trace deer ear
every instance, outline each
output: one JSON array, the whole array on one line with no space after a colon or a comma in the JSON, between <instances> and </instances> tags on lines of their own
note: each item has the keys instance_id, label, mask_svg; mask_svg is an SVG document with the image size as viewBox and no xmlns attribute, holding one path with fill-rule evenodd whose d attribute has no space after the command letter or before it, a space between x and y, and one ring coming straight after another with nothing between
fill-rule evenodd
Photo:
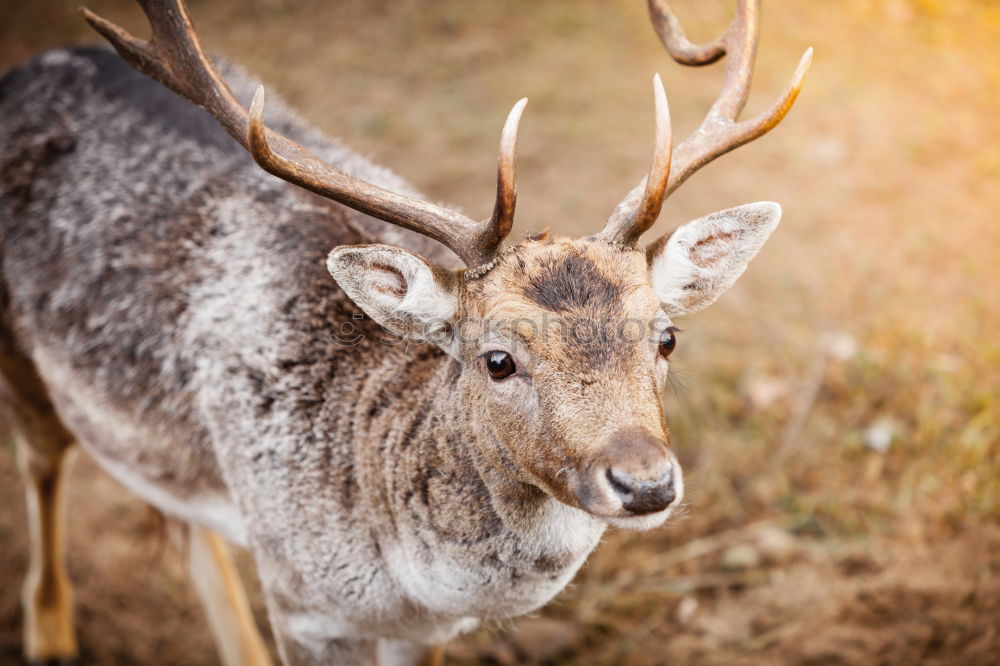
<instances>
[{"instance_id":1,"label":"deer ear","mask_svg":"<svg viewBox=\"0 0 1000 666\"><path fill-rule=\"evenodd\" d=\"M328 255L327 265L329 272L344 291L365 313L387 330L409 338L435 342L450 352L450 330L458 307L458 282L457 273L439 266L419 255L401 248L385 245L357 245L337 247Z\"/></svg>"},{"instance_id":2,"label":"deer ear","mask_svg":"<svg viewBox=\"0 0 1000 666\"><path fill-rule=\"evenodd\" d=\"M646 250L651 284L668 315L674 316L692 313L707 307L734 283L763 245L780 220L781 208L774 202L758 202L714 213L686 224L651 244Z\"/></svg>"}]
</instances>

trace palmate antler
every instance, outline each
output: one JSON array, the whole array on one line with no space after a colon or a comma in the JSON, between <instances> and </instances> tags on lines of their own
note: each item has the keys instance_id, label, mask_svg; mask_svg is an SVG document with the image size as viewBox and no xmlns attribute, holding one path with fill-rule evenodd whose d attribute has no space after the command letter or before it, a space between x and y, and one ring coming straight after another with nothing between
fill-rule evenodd
<instances>
[{"instance_id":1,"label":"palmate antler","mask_svg":"<svg viewBox=\"0 0 1000 666\"><path fill-rule=\"evenodd\" d=\"M679 64L699 66L713 63L728 55L722 91L697 130L674 148L672 161L668 158L669 177L656 165L664 149L658 145L651 173L619 203L599 237L614 242L634 246L641 235L655 222L664 199L700 168L721 155L761 136L777 125L787 114L799 93L812 56L812 48L807 49L800 61L790 84L768 110L754 118L739 122L738 118L745 105L749 94L759 30L760 0L738 0L736 15L728 28L719 39L702 46L694 45L687 38L679 22L669 9L665 0L648 0L651 22L667 51ZM661 138L658 128L657 141Z\"/></svg>"},{"instance_id":2,"label":"palmate antler","mask_svg":"<svg viewBox=\"0 0 1000 666\"><path fill-rule=\"evenodd\" d=\"M122 29L87 10L82 10L87 21L110 42L122 57L134 67L208 111L253 157L265 170L285 180L345 205L388 222L426 235L446 245L470 267L482 265L492 258L511 229L516 200L515 154L518 124L527 99L520 100L509 113L502 133L498 169L496 203L491 218L479 222L451 210L385 189L357 178L325 162L303 146L265 127L263 121L264 88L258 88L249 112L237 101L202 48L199 38L182 0L138 0L152 27L152 38L148 42L135 38Z\"/></svg>"}]
</instances>

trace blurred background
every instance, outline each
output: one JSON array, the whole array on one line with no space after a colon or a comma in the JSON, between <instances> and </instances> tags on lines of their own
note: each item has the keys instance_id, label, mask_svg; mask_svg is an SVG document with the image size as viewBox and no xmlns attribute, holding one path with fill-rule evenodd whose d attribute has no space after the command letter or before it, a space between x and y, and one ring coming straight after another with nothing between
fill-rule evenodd
<instances>
[{"instance_id":1,"label":"blurred background","mask_svg":"<svg viewBox=\"0 0 1000 666\"><path fill-rule=\"evenodd\" d=\"M750 114L763 109L780 93L806 46L816 47L813 67L793 112L774 132L703 169L669 200L653 236L711 211L765 198L784 205L783 224L734 289L711 309L684 320L666 404L674 442L688 475L688 508L671 526L647 534L610 531L571 587L535 616L487 627L450 645L450 664L1000 664L1000 82L1000 5L994 0L766 0ZM532 228L579 236L599 229L620 197L645 174L652 148L651 74L663 74L678 140L697 126L721 86L722 67L681 68L660 47L641 0L336 0L190 0L191 12L208 48L254 71L315 125L403 175L429 196L483 217L492 205L497 140L504 115L520 96L530 97L519 144L518 236ZM142 505L81 455L70 478L70 565L85 664L212 664L218 661L177 550L154 539L155 525ZM11 444L1 445L0 460L0 663L19 663L19 587L27 561L24 507ZM0 5L0 71L56 45L98 42L67 0L7 0ZM732 0L673 0L672 5L697 43L712 39L729 23ZM89 7L141 36L147 33L140 11L127 0L86 0Z\"/></svg>"}]
</instances>

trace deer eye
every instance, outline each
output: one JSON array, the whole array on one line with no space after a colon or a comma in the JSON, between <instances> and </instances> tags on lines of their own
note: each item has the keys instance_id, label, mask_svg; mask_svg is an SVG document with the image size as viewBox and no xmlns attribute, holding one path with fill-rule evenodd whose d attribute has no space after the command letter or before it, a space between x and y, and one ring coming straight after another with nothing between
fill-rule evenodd
<instances>
[{"instance_id":1,"label":"deer eye","mask_svg":"<svg viewBox=\"0 0 1000 666\"><path fill-rule=\"evenodd\" d=\"M516 370L516 365L510 354L502 351L494 351L486 354L486 365L489 375L495 380L502 380L512 375Z\"/></svg>"},{"instance_id":2,"label":"deer eye","mask_svg":"<svg viewBox=\"0 0 1000 666\"><path fill-rule=\"evenodd\" d=\"M658 348L660 356L665 359L668 358L676 346L676 337L675 333L680 330L672 326L664 330L660 337Z\"/></svg>"}]
</instances>

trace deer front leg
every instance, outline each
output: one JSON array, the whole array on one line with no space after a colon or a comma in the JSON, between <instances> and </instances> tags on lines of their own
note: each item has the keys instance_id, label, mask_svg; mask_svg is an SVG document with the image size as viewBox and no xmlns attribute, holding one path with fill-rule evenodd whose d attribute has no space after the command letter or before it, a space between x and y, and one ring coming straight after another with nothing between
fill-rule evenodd
<instances>
[{"instance_id":1,"label":"deer front leg","mask_svg":"<svg viewBox=\"0 0 1000 666\"><path fill-rule=\"evenodd\" d=\"M72 661L78 654L73 619L73 596L65 565L64 530L64 507L62 485L67 449L62 447L34 447L22 437L18 437L19 464L26 490L30 541L30 565L24 586L22 599L24 614L24 654L29 663L52 661Z\"/></svg>"},{"instance_id":2,"label":"deer front leg","mask_svg":"<svg viewBox=\"0 0 1000 666\"><path fill-rule=\"evenodd\" d=\"M267 648L255 622L250 606L227 544L216 533L197 527L191 527L189 537L189 564L192 580L204 607L223 663L227 666L270 666L272 662Z\"/></svg>"}]
</instances>

